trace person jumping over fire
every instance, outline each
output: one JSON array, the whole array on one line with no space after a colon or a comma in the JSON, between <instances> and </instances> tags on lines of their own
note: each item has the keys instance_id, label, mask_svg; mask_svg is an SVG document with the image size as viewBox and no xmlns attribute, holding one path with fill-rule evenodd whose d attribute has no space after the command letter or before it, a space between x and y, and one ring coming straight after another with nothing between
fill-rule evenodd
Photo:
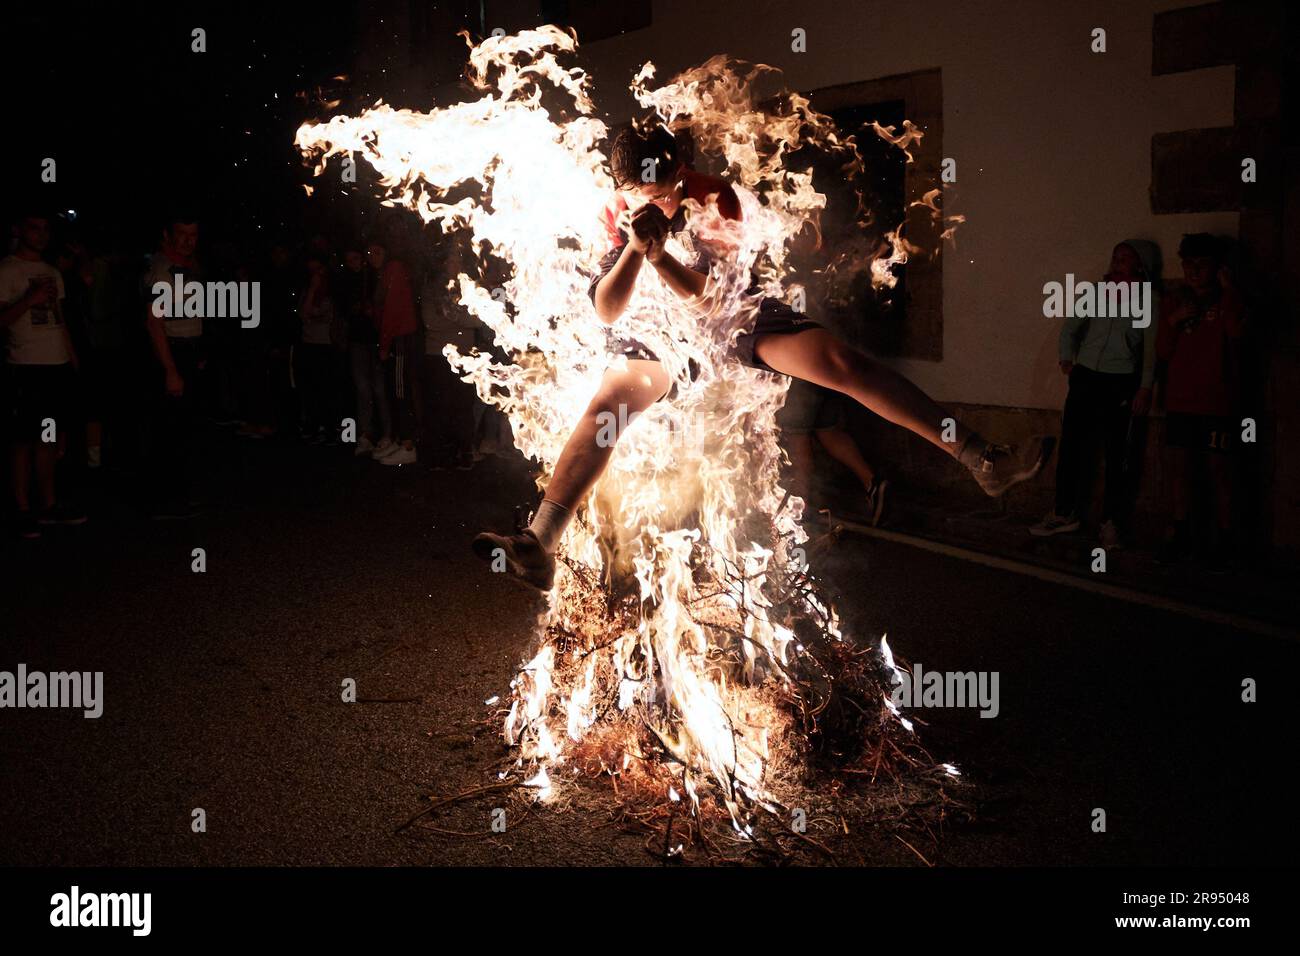
<instances>
[{"instance_id":1,"label":"person jumping over fire","mask_svg":"<svg viewBox=\"0 0 1300 956\"><path fill-rule=\"evenodd\" d=\"M944 422L956 419L906 378L845 342L778 299L763 298L752 329L737 338L735 359L752 368L788 375L842 393L878 415L917 434L961 463L988 495L995 497L1037 474L1051 453L1053 439L1036 437L1015 446L995 445L959 423L945 435ZM724 180L689 169L674 134L660 124L639 128L634 124L622 128L612 140L609 164L617 193L603 213L610 246L588 291L599 319L609 327L625 312L643 268L648 265L677 296L689 301L703 294L711 264L720 252L704 241L695 263L683 263L665 250L666 239L686 226L688 199L703 206L714 201L722 218L739 221L742 217L739 197ZM565 445L532 523L519 534L482 533L474 539L474 552L489 563L503 555L508 572L547 592L554 583L556 549L570 520L611 459L614 442L598 440L606 416L623 414L626 422L670 393L670 375L647 346L609 330L610 352L627 360L606 370L600 386Z\"/></svg>"}]
</instances>

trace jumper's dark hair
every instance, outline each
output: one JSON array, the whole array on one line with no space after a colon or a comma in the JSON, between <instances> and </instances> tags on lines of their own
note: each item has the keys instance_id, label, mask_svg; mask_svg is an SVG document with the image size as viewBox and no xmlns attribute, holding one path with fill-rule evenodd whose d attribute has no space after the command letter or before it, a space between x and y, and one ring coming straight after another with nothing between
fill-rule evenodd
<instances>
[{"instance_id":1,"label":"jumper's dark hair","mask_svg":"<svg viewBox=\"0 0 1300 956\"><path fill-rule=\"evenodd\" d=\"M1222 242L1214 236L1208 233L1184 234L1178 248L1178 254L1181 259L1209 257L1219 263L1223 260L1225 251Z\"/></svg>"},{"instance_id":2,"label":"jumper's dark hair","mask_svg":"<svg viewBox=\"0 0 1300 956\"><path fill-rule=\"evenodd\" d=\"M682 151L679 142L667 128L656 122L645 124L629 124L619 129L612 137L609 158L610 173L617 189L633 188L643 184L656 182L674 172L682 158Z\"/></svg>"}]
</instances>

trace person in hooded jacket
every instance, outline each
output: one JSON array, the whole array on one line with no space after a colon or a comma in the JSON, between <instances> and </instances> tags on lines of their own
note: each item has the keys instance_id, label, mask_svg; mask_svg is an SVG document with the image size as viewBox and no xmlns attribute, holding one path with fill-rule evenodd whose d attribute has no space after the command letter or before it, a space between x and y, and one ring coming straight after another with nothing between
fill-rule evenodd
<instances>
[{"instance_id":1,"label":"person in hooded jacket","mask_svg":"<svg viewBox=\"0 0 1300 956\"><path fill-rule=\"evenodd\" d=\"M1069 379L1069 390L1064 407L1053 511L1029 529L1037 537L1077 531L1087 510L1098 445L1103 449L1105 470L1099 541L1108 551L1122 547L1121 529L1129 495L1125 458L1131 417L1147 415L1151 405L1156 359L1155 337L1158 324L1153 321L1144 328L1136 328L1130 319L1067 317L1059 338L1059 367ZM1152 243L1129 239L1114 246L1105 282L1152 282L1152 296L1156 295L1158 250Z\"/></svg>"}]
</instances>

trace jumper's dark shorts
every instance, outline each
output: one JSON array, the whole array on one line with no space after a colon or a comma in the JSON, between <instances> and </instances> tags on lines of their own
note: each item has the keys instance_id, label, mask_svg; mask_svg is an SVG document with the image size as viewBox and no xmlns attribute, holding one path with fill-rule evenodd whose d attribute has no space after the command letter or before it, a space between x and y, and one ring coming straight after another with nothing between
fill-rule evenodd
<instances>
[{"instance_id":1,"label":"jumper's dark shorts","mask_svg":"<svg viewBox=\"0 0 1300 956\"><path fill-rule=\"evenodd\" d=\"M787 392L785 404L777 413L776 422L785 434L803 435L818 431L844 428L846 419L844 405L840 393L797 379L793 379Z\"/></svg>"},{"instance_id":2,"label":"jumper's dark shorts","mask_svg":"<svg viewBox=\"0 0 1300 956\"><path fill-rule=\"evenodd\" d=\"M39 441L42 432L44 419L52 419L55 423L57 435L70 434L76 404L75 399L77 387L76 375L70 363L53 365L8 364L4 371L5 387L5 411L8 417L8 431L13 441L24 444Z\"/></svg>"},{"instance_id":3,"label":"jumper's dark shorts","mask_svg":"<svg viewBox=\"0 0 1300 956\"><path fill-rule=\"evenodd\" d=\"M1240 430L1240 422L1221 416L1187 414L1170 412L1165 418L1165 443L1170 447L1221 454L1230 454L1235 450Z\"/></svg>"},{"instance_id":4,"label":"jumper's dark shorts","mask_svg":"<svg viewBox=\"0 0 1300 956\"><path fill-rule=\"evenodd\" d=\"M818 323L795 311L785 303L773 298L765 298L761 300L754 326L749 332L743 333L737 338L735 356L742 364L763 371L776 372L756 357L754 349L757 336L791 334L824 327ZM657 357L650 348L638 340L619 335L611 328L606 330L608 352L613 355L621 355L631 359L656 361Z\"/></svg>"}]
</instances>

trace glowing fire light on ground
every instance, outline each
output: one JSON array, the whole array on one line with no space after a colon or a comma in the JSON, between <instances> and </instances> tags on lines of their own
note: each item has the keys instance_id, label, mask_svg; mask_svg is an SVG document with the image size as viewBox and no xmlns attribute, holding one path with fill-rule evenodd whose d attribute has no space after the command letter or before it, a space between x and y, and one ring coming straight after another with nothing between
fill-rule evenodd
<instances>
[{"instance_id":1,"label":"glowing fire light on ground","mask_svg":"<svg viewBox=\"0 0 1300 956\"><path fill-rule=\"evenodd\" d=\"M724 220L714 208L691 207L690 227L669 240L669 250L685 261L693 243L721 243L731 247L698 302L687 304L645 273L618 330L651 346L672 376L674 392L626 427L607 471L562 542L560 574L537 625L538 648L513 681L503 726L521 778L545 797L560 787L566 774L596 771L649 783L661 797L699 807L707 791L716 796L743 833L754 809L779 801L778 784L817 751L851 762L877 744L903 754L911 731L887 697L895 669L886 644L852 646L807 569L801 502L781 489L775 413L783 402L788 380L743 367L729 356L732 341L752 323L760 293L786 299L786 243L825 206L809 174L786 170L784 158L805 143L856 158L853 144L795 93L756 106L753 86L773 71L717 58L653 90L650 63L632 81L633 96L672 128L689 127L699 155L723 170L742 200L743 224ZM470 237L477 254L506 264L500 292L463 273L451 293L487 326L510 361L447 349L449 363L510 418L518 450L550 470L611 359L586 292L606 240L598 214L614 190L600 148L607 127L593 115L586 74L560 61L576 49L575 39L553 26L484 41L471 49L467 75L482 97L421 113L381 106L300 128L296 144L321 172L330 156L360 154L377 170L387 201ZM890 281L889 267L915 250L893 231L891 257L870 267L881 283ZM890 141L904 148L922 135L909 125Z\"/></svg>"}]
</instances>

